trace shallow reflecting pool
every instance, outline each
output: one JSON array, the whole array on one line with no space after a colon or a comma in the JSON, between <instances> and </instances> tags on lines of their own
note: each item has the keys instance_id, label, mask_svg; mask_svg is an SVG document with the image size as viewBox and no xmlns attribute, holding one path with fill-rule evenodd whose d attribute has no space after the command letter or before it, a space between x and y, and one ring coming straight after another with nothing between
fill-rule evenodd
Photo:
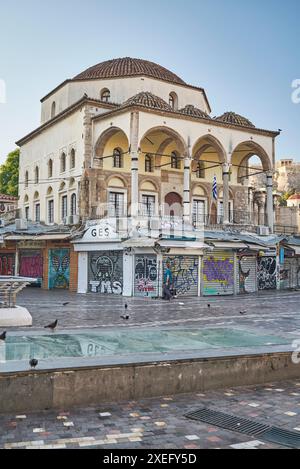
<instances>
[{"instance_id":1,"label":"shallow reflecting pool","mask_svg":"<svg viewBox=\"0 0 300 469\"><path fill-rule=\"evenodd\" d=\"M281 337L270 335L261 335L243 330L225 328L177 329L135 329L100 331L91 331L82 333L17 336L8 335L6 342L0 346L0 361L12 361L27 360L33 357L39 359L82 357L92 358L104 356L120 356L143 353L167 353L179 351L189 351L206 350L220 348L253 347L290 344L290 340Z\"/></svg>"}]
</instances>

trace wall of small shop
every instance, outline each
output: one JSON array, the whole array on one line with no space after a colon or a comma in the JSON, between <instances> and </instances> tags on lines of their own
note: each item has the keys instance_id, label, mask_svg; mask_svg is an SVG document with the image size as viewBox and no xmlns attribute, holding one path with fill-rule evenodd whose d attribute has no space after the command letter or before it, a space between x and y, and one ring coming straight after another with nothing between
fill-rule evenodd
<instances>
[{"instance_id":1,"label":"wall of small shop","mask_svg":"<svg viewBox=\"0 0 300 469\"><path fill-rule=\"evenodd\" d=\"M74 251L73 247L70 243L60 242L48 241L43 251L43 282L42 287L45 289L67 289L73 292L77 292L78 276L78 253Z\"/></svg>"},{"instance_id":2,"label":"wall of small shop","mask_svg":"<svg viewBox=\"0 0 300 469\"><path fill-rule=\"evenodd\" d=\"M88 291L96 293L122 295L123 291L123 251L117 251L97 251L88 253Z\"/></svg>"},{"instance_id":3,"label":"wall of small shop","mask_svg":"<svg viewBox=\"0 0 300 469\"><path fill-rule=\"evenodd\" d=\"M299 288L300 286L300 257L293 257L289 258L285 257L284 263L280 268L280 289Z\"/></svg>"},{"instance_id":4,"label":"wall of small shop","mask_svg":"<svg viewBox=\"0 0 300 469\"><path fill-rule=\"evenodd\" d=\"M181 255L174 256L163 256L163 273L164 275L168 264L171 271L172 272L173 288L178 296L184 295L187 296L198 296L199 288L199 256Z\"/></svg>"},{"instance_id":5,"label":"wall of small shop","mask_svg":"<svg viewBox=\"0 0 300 469\"><path fill-rule=\"evenodd\" d=\"M153 254L135 254L134 271L134 296L151 297L158 297L158 273L157 256Z\"/></svg>"},{"instance_id":6,"label":"wall of small shop","mask_svg":"<svg viewBox=\"0 0 300 469\"><path fill-rule=\"evenodd\" d=\"M11 242L6 242L4 247L0 249L0 275L15 275L16 249L16 247L15 243Z\"/></svg>"},{"instance_id":7,"label":"wall of small shop","mask_svg":"<svg viewBox=\"0 0 300 469\"><path fill-rule=\"evenodd\" d=\"M240 255L238 258L238 290L240 294L253 293L257 291L257 255Z\"/></svg>"},{"instance_id":8,"label":"wall of small shop","mask_svg":"<svg viewBox=\"0 0 300 469\"><path fill-rule=\"evenodd\" d=\"M203 262L202 275L203 279L202 284L202 292L203 296L233 295L235 290L235 281L236 275L234 257L234 252L230 251L222 251L214 250L213 252L206 254L203 258Z\"/></svg>"},{"instance_id":9,"label":"wall of small shop","mask_svg":"<svg viewBox=\"0 0 300 469\"><path fill-rule=\"evenodd\" d=\"M277 270L276 257L266 256L262 256L257 258L257 274L258 290L275 290L277 282Z\"/></svg>"}]
</instances>

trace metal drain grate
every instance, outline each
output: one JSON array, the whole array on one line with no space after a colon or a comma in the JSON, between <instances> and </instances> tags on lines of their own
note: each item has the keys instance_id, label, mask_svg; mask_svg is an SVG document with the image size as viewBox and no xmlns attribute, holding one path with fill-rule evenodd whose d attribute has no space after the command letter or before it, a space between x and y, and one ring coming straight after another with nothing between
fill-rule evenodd
<instances>
[{"instance_id":1,"label":"metal drain grate","mask_svg":"<svg viewBox=\"0 0 300 469\"><path fill-rule=\"evenodd\" d=\"M292 431L284 430L281 429L276 427L271 427L267 432L262 435L262 439L263 439L269 442L285 446L296 449L300 449L300 434Z\"/></svg>"},{"instance_id":2,"label":"metal drain grate","mask_svg":"<svg viewBox=\"0 0 300 469\"><path fill-rule=\"evenodd\" d=\"M258 436L262 433L270 429L272 427L248 419L236 417L228 414L206 408L199 409L201 410L190 413L185 416L186 417L193 420L198 420L222 428L240 433L246 434L252 436Z\"/></svg>"},{"instance_id":3,"label":"metal drain grate","mask_svg":"<svg viewBox=\"0 0 300 469\"><path fill-rule=\"evenodd\" d=\"M203 422L221 428L231 431L259 438L268 442L297 449L300 449L300 435L299 433L263 424L262 423L247 419L238 417L218 411L207 408L203 408L185 415L186 418Z\"/></svg>"}]
</instances>

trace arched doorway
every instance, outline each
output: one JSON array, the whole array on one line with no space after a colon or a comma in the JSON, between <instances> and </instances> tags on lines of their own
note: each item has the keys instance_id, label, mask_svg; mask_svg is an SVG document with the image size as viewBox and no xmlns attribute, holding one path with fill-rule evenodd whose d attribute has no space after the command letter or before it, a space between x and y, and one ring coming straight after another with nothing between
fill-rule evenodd
<instances>
[{"instance_id":1,"label":"arched doorway","mask_svg":"<svg viewBox=\"0 0 300 469\"><path fill-rule=\"evenodd\" d=\"M164 211L166 216L171 216L180 217L183 215L182 204L182 198L178 193L174 192L169 192L165 197L165 211Z\"/></svg>"}]
</instances>

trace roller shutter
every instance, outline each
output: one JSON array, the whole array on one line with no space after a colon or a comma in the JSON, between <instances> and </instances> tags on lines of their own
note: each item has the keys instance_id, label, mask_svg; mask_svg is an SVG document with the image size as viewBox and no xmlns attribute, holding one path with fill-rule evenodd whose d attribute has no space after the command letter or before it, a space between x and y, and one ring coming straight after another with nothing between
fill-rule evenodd
<instances>
[{"instance_id":1,"label":"roller shutter","mask_svg":"<svg viewBox=\"0 0 300 469\"><path fill-rule=\"evenodd\" d=\"M99 251L89 253L88 280L89 291L96 293L121 295L123 291L123 251Z\"/></svg>"},{"instance_id":2,"label":"roller shutter","mask_svg":"<svg viewBox=\"0 0 300 469\"><path fill-rule=\"evenodd\" d=\"M214 251L204 256L203 261L203 296L232 295L234 294L234 282L235 278L234 265L234 253L227 251Z\"/></svg>"},{"instance_id":3,"label":"roller shutter","mask_svg":"<svg viewBox=\"0 0 300 469\"><path fill-rule=\"evenodd\" d=\"M157 255L136 255L135 258L134 286L134 296L153 297L157 297L158 293L158 283L157 260Z\"/></svg>"},{"instance_id":4,"label":"roller shutter","mask_svg":"<svg viewBox=\"0 0 300 469\"><path fill-rule=\"evenodd\" d=\"M189 296L198 296L199 272L199 256L190 256L178 255L176 256L165 256L163 259L163 279L165 275L167 264L170 264L170 269L172 273L173 283L173 288L178 296L182 295Z\"/></svg>"},{"instance_id":5,"label":"roller shutter","mask_svg":"<svg viewBox=\"0 0 300 469\"><path fill-rule=\"evenodd\" d=\"M258 288L260 290L276 290L276 257L269 257L259 257L258 260L257 272Z\"/></svg>"},{"instance_id":6,"label":"roller shutter","mask_svg":"<svg viewBox=\"0 0 300 469\"><path fill-rule=\"evenodd\" d=\"M42 252L39 250L21 250L19 257L19 275L25 277L29 277L39 279L42 281L43 275L43 261Z\"/></svg>"},{"instance_id":7,"label":"roller shutter","mask_svg":"<svg viewBox=\"0 0 300 469\"><path fill-rule=\"evenodd\" d=\"M240 294L252 293L257 291L257 261L256 256L240 256L238 262L238 270L239 286L239 290Z\"/></svg>"},{"instance_id":8,"label":"roller shutter","mask_svg":"<svg viewBox=\"0 0 300 469\"><path fill-rule=\"evenodd\" d=\"M0 256L0 275L9 276L13 276L15 273L15 254L13 253L1 253Z\"/></svg>"},{"instance_id":9,"label":"roller shutter","mask_svg":"<svg viewBox=\"0 0 300 469\"><path fill-rule=\"evenodd\" d=\"M285 258L284 264L280 269L280 285L281 289L298 288L300 285L300 272L299 265L300 267L299 260L296 258Z\"/></svg>"}]
</instances>

